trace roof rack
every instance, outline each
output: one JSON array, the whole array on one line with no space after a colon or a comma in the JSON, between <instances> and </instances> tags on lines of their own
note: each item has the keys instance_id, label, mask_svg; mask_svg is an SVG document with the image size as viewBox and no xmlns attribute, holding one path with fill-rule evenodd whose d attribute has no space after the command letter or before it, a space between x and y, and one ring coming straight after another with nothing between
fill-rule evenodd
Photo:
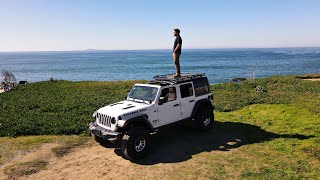
<instances>
[{"instance_id":1,"label":"roof rack","mask_svg":"<svg viewBox=\"0 0 320 180\"><path fill-rule=\"evenodd\" d=\"M190 80L201 78L205 76L205 73L190 73L188 74L181 74L181 77L174 77L175 74L171 74L159 75L153 76L154 80L149 81L149 84L161 83L159 84L161 85L178 84L187 81L192 81Z\"/></svg>"}]
</instances>

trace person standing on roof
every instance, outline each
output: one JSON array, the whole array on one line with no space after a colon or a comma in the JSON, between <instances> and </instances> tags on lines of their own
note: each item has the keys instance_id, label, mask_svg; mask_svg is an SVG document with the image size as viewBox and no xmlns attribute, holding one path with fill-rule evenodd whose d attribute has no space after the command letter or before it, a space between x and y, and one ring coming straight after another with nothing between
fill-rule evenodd
<instances>
[{"instance_id":1,"label":"person standing on roof","mask_svg":"<svg viewBox=\"0 0 320 180\"><path fill-rule=\"evenodd\" d=\"M182 38L180 36L180 30L178 29L174 29L174 33L173 31L175 37L176 37L174 42L173 51L173 60L175 65L176 71L176 75L175 73L174 77L181 77L180 65L179 61L181 53L182 45Z\"/></svg>"}]
</instances>

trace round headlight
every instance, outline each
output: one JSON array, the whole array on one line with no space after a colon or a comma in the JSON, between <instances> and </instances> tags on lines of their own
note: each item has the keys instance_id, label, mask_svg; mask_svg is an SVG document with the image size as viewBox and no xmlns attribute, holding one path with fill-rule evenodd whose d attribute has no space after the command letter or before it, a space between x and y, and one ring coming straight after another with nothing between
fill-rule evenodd
<instances>
[{"instance_id":1,"label":"round headlight","mask_svg":"<svg viewBox=\"0 0 320 180\"><path fill-rule=\"evenodd\" d=\"M114 117L111 119L111 123L114 124L116 123L116 121Z\"/></svg>"}]
</instances>

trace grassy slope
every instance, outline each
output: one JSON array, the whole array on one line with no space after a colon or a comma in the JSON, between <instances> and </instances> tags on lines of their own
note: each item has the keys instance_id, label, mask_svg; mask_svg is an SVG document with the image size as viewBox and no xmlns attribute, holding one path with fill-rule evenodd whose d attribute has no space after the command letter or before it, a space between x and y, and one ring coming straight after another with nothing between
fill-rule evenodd
<instances>
[{"instance_id":1,"label":"grassy slope","mask_svg":"<svg viewBox=\"0 0 320 180\"><path fill-rule=\"evenodd\" d=\"M320 127L319 116L312 113L306 108L302 108L296 105L271 104L262 104L260 105L251 105L239 110L230 113L222 112L216 114L216 118L221 122L226 122L241 123L253 125L260 127L263 133L257 133L248 129L243 129L244 132L241 133L242 141L257 142L250 145L239 148L239 159L235 160L235 156L229 157L225 157L227 162L234 168L239 170L241 177L252 178L262 177L276 179L283 179L283 177L291 178L316 177L320 175L320 170L319 166L320 158ZM239 129L232 129L229 131L239 131ZM231 163L236 160L236 165ZM246 157L241 157L243 155Z\"/></svg>"},{"instance_id":2,"label":"grassy slope","mask_svg":"<svg viewBox=\"0 0 320 180\"><path fill-rule=\"evenodd\" d=\"M87 125L92 119L91 114L97 109L108 104L121 100L126 96L131 87L136 81L118 82L79 82L57 81L48 81L44 82L34 83L25 86L21 86L16 90L9 93L0 94L0 107L1 113L0 120L1 124L0 131L0 136L8 136L33 135L56 134L79 134L87 130Z\"/></svg>"},{"instance_id":3,"label":"grassy slope","mask_svg":"<svg viewBox=\"0 0 320 180\"><path fill-rule=\"evenodd\" d=\"M268 133L254 133L248 128L244 128L242 133L238 128L230 129L229 132L236 131L240 132L242 139L253 142L259 142L248 146L244 146L234 151L232 156L224 154L219 156L213 155L212 159L217 158L221 160L220 167L216 172L218 175L213 174L209 175L217 178L222 176L240 178L252 178L256 179L265 178L277 179L290 178L298 178L319 177L320 173L320 165L319 167L320 156L320 82L311 82L288 76L286 77L272 77L259 79L254 82L244 82L240 84L228 83L213 86L213 90L215 94L215 104L218 111L215 115L217 121L225 123L229 122L236 123L242 123L256 126ZM237 168L237 173L233 174L231 173ZM271 136L270 139L265 137L258 136Z\"/></svg>"},{"instance_id":4,"label":"grassy slope","mask_svg":"<svg viewBox=\"0 0 320 180\"><path fill-rule=\"evenodd\" d=\"M232 140L211 152L201 151L192 155L192 161L186 161L173 171L168 172L168 176L178 179L183 178L248 178L258 179L265 178L272 179L295 178L317 178L320 174L319 162L320 161L320 82L313 82L297 79L293 77L272 77L255 80L255 82L227 83L211 86L215 96L215 104L216 108L215 115L217 125L209 134L225 131L229 133ZM1 102L0 107L1 111L0 122L0 136L39 134L78 134L86 130L87 124L91 119L92 112L102 106L123 99L134 82L83 82L50 81L30 84L13 92L0 95ZM8 138L2 137L0 141L7 142ZM46 138L41 138L40 142L51 140ZM11 126L11 131L6 129Z\"/></svg>"},{"instance_id":5,"label":"grassy slope","mask_svg":"<svg viewBox=\"0 0 320 180\"><path fill-rule=\"evenodd\" d=\"M221 111L232 111L237 110L251 104L293 104L305 107L312 112L319 115L320 113L320 82L312 82L299 79L292 76L285 77L273 77L258 79L254 82L246 81L240 84L232 83L226 83L213 86L213 90L215 94L215 100L216 110Z\"/></svg>"}]
</instances>

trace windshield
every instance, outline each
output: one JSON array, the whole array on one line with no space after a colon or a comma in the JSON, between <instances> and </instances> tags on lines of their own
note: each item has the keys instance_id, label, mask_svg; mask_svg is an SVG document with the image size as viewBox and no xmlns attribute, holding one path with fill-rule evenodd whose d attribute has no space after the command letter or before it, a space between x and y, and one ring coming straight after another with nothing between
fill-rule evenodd
<instances>
[{"instance_id":1,"label":"windshield","mask_svg":"<svg viewBox=\"0 0 320 180\"><path fill-rule=\"evenodd\" d=\"M144 100L149 101L154 101L156 97L158 90L159 89L155 87L141 86L134 86L131 90L128 97L134 99Z\"/></svg>"}]
</instances>

